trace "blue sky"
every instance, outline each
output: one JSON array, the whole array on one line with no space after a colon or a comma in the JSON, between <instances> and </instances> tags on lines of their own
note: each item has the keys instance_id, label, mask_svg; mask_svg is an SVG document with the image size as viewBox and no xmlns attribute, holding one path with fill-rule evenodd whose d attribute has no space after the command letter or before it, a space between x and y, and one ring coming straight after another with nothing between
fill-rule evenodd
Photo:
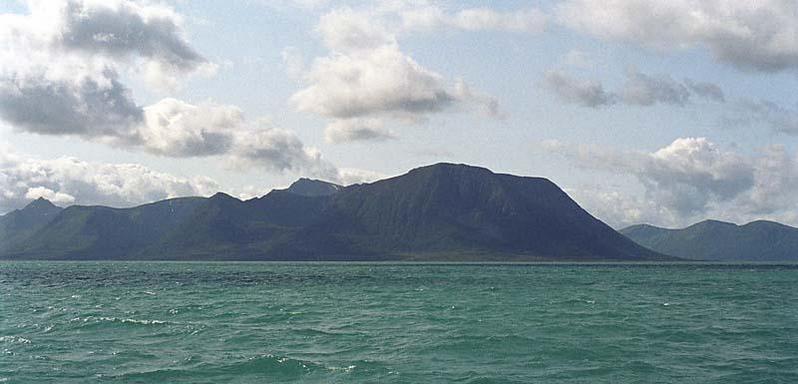
<instances>
[{"instance_id":1,"label":"blue sky","mask_svg":"<svg viewBox=\"0 0 798 384\"><path fill-rule=\"evenodd\" d=\"M763 218L798 224L798 199L791 196L798 185L798 161L794 153L798 126L798 28L798 4L776 0L747 5L728 1L597 1L587 0L482 2L408 1L354 2L318 1L193 1L161 2L61 0L46 2L1 1L0 57L0 212L21 207L30 199L41 195L62 204L134 205L153 199L221 190L241 197L258 196L305 175L345 183L369 181L442 160L485 166L495 171L550 178L596 216L617 227L640 222L679 227L708 217L740 222ZM75 119L41 118L62 102ZM98 101L86 89L86 83L112 93ZM93 117L109 111L121 120ZM119 103L131 104L120 113Z\"/></svg>"}]
</instances>

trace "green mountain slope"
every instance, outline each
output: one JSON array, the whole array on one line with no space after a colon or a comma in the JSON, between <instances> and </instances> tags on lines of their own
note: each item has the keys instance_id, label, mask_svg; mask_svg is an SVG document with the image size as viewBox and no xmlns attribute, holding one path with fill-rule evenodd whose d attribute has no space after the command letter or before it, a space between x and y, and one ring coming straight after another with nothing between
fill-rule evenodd
<instances>
[{"instance_id":1,"label":"green mountain slope","mask_svg":"<svg viewBox=\"0 0 798 384\"><path fill-rule=\"evenodd\" d=\"M665 254L696 260L721 261L777 261L798 260L798 228L768 221L756 221L740 226L730 223L708 220L693 225L683 229L668 229L645 225L636 225L619 231L639 244Z\"/></svg>"}]
</instances>

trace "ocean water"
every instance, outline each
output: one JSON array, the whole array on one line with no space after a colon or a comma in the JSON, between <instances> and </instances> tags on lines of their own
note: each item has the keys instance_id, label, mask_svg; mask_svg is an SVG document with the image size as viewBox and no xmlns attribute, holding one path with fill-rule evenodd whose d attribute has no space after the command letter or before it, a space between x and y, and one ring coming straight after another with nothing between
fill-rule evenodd
<instances>
[{"instance_id":1,"label":"ocean water","mask_svg":"<svg viewBox=\"0 0 798 384\"><path fill-rule=\"evenodd\" d=\"M281 264L265 263L84 263L0 262L0 383L566 383L798 383L798 265L570 265L564 264L492 265Z\"/></svg>"}]
</instances>

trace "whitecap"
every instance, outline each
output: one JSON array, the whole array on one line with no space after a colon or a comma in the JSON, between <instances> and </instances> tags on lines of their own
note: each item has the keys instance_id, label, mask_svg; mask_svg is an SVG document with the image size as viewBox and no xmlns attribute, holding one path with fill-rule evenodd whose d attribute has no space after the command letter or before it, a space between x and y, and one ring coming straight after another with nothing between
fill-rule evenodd
<instances>
[{"instance_id":1,"label":"whitecap","mask_svg":"<svg viewBox=\"0 0 798 384\"><path fill-rule=\"evenodd\" d=\"M31 344L31 340L18 336L3 336L1 337L0 338L0 342L11 343Z\"/></svg>"}]
</instances>

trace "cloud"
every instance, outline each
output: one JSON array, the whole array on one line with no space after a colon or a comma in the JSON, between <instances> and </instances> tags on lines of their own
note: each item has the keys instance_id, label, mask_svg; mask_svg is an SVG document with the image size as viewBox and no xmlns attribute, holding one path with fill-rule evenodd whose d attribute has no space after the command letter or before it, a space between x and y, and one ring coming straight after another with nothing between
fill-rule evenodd
<instances>
[{"instance_id":1,"label":"cloud","mask_svg":"<svg viewBox=\"0 0 798 384\"><path fill-rule=\"evenodd\" d=\"M545 73L543 81L543 86L566 102L592 108L615 104L618 96L606 91L600 82L591 80L580 80L572 77L561 71L555 70L550 70Z\"/></svg>"},{"instance_id":2,"label":"cloud","mask_svg":"<svg viewBox=\"0 0 798 384\"><path fill-rule=\"evenodd\" d=\"M339 55L317 60L307 77L311 85L293 95L291 99L296 105L299 111L315 113L325 117L336 118L350 118L374 115L388 115L412 120L417 116L441 111L456 102L455 94L444 87L442 76L424 68L394 47L383 47L362 56L351 56Z\"/></svg>"},{"instance_id":3,"label":"cloud","mask_svg":"<svg viewBox=\"0 0 798 384\"><path fill-rule=\"evenodd\" d=\"M184 178L154 171L138 164L111 164L82 161L76 158L66 157L44 160L16 153L7 148L0 148L0 213L23 207L31 200L40 197L49 199L58 204L65 205L75 204L88 205L98 204L119 207L127 207L162 199L181 196L208 195L219 190L219 185L212 180L204 177Z\"/></svg>"},{"instance_id":4,"label":"cloud","mask_svg":"<svg viewBox=\"0 0 798 384\"><path fill-rule=\"evenodd\" d=\"M631 175L638 181L645 192L645 199L623 197L626 201L622 204L607 205L597 209L602 210L604 217L611 217L618 223L628 224L633 217L663 225L683 225L710 217L741 222L762 218L789 220L794 224L798 218L798 197L793 192L798 185L798 160L782 146L765 147L753 155L745 155L723 149L705 138L679 138L670 144L653 152L625 151L588 146L573 146L554 141L545 143L544 147L550 152L560 154L582 167L623 175ZM598 206L602 200L621 199L615 191L603 189L588 190L581 195L590 206Z\"/></svg>"},{"instance_id":5,"label":"cloud","mask_svg":"<svg viewBox=\"0 0 798 384\"><path fill-rule=\"evenodd\" d=\"M128 88L119 81L121 71L143 71L144 78L152 78L163 84L174 82L173 77L205 71L213 65L193 49L183 37L180 17L169 8L120 0L103 1L83 0L32 1L28 2L29 14L0 14L0 118L12 124L17 129L41 134L74 135L89 138L105 136L128 136L130 128L144 121L144 111L134 100Z\"/></svg>"},{"instance_id":6,"label":"cloud","mask_svg":"<svg viewBox=\"0 0 798 384\"><path fill-rule=\"evenodd\" d=\"M403 25L405 30L428 30L440 28L448 28L472 31L481 31L488 30L527 33L540 33L544 31L548 17L541 11L536 8L504 12L500 12L489 8L470 8L448 13L439 7L432 5L423 5L421 6L410 6L399 10Z\"/></svg>"},{"instance_id":7,"label":"cloud","mask_svg":"<svg viewBox=\"0 0 798 384\"><path fill-rule=\"evenodd\" d=\"M357 52L367 52L386 47L395 47L397 44L395 36L369 13L356 11L350 8L342 8L333 10L321 16L317 29L327 47L335 53L343 54Z\"/></svg>"},{"instance_id":8,"label":"cloud","mask_svg":"<svg viewBox=\"0 0 798 384\"><path fill-rule=\"evenodd\" d=\"M389 131L384 128L383 121L379 119L367 118L354 118L352 119L342 119L336 120L329 124L325 130L326 140L329 142L335 143L365 140L382 140L395 139L395 136Z\"/></svg>"},{"instance_id":9,"label":"cloud","mask_svg":"<svg viewBox=\"0 0 798 384\"><path fill-rule=\"evenodd\" d=\"M103 205L115 207L130 207L164 199L185 196L209 196L223 189L213 179L203 176L187 178L155 171L139 164L88 162L72 157L62 157L54 159L42 159L19 153L7 146L0 145L0 214L23 207L36 198L43 197L58 205ZM248 164L268 164L278 170L291 169L344 185L373 181L385 175L367 170L351 168L339 169L322 160L317 152L307 148L292 135L278 130L248 138L252 142L250 146L240 151L232 161ZM235 195L251 197L261 195L267 190L248 188L230 192Z\"/></svg>"},{"instance_id":10,"label":"cloud","mask_svg":"<svg viewBox=\"0 0 798 384\"><path fill-rule=\"evenodd\" d=\"M319 151L314 148L306 146L293 132L274 128L248 131L235 136L234 150L231 154L231 164L235 166L250 167L265 167L270 170L282 172L287 171L300 172L312 176L334 181L339 181L339 170L331 163L325 160Z\"/></svg>"},{"instance_id":11,"label":"cloud","mask_svg":"<svg viewBox=\"0 0 798 384\"><path fill-rule=\"evenodd\" d=\"M0 116L17 129L39 134L58 135L72 135L93 138L104 136L125 136L130 134L130 128L143 120L143 110L133 101L129 90L119 82L116 71L107 68L95 74L78 75L74 78L50 79L44 74L32 76L8 74L4 73L0 74Z\"/></svg>"},{"instance_id":12,"label":"cloud","mask_svg":"<svg viewBox=\"0 0 798 384\"><path fill-rule=\"evenodd\" d=\"M574 29L595 35L603 39L633 42L648 47L660 50L679 48L702 47L708 49L717 60L745 70L753 70L769 72L798 69L798 26L795 22L798 17L798 2L782 0L745 1L723 0L682 0L665 2L656 0L566 0L557 7L557 16L560 22Z\"/></svg>"},{"instance_id":13,"label":"cloud","mask_svg":"<svg viewBox=\"0 0 798 384\"><path fill-rule=\"evenodd\" d=\"M375 120L388 119L405 123L417 123L425 120L429 115L457 108L473 109L498 114L498 104L495 99L473 92L463 82L458 82L453 86L447 85L442 75L425 68L400 50L395 34L389 30L371 14L344 8L332 11L322 16L317 29L330 52L329 56L317 58L304 76L306 87L295 93L290 100L298 111L315 114L333 120L327 128L327 136L335 142L357 140L384 139L387 135L373 127L384 124ZM370 127L364 129L366 120Z\"/></svg>"},{"instance_id":14,"label":"cloud","mask_svg":"<svg viewBox=\"0 0 798 384\"><path fill-rule=\"evenodd\" d=\"M565 102L593 108L622 103L627 105L646 106L661 104L684 106L688 104L693 96L716 102L725 102L725 97L721 88L715 84L707 82L697 82L686 78L683 83L677 81L666 75L653 76L631 69L626 74L626 79L620 91L616 92L605 90L601 82L594 80L584 80L578 79L560 70L551 70L546 72L542 81L542 85Z\"/></svg>"},{"instance_id":15,"label":"cloud","mask_svg":"<svg viewBox=\"0 0 798 384\"><path fill-rule=\"evenodd\" d=\"M179 100L168 98L150 106L143 108L145 119L143 123L139 125L133 138L122 138L122 145L138 146L147 152L155 154L176 157L193 157L225 154L231 150L234 140L233 136L244 122L242 111L236 107L207 103L200 105L192 105Z\"/></svg>"},{"instance_id":16,"label":"cloud","mask_svg":"<svg viewBox=\"0 0 798 384\"><path fill-rule=\"evenodd\" d=\"M644 223L654 223L667 226L683 224L681 218L675 217L672 212L658 204L652 200L603 186L586 186L581 188L566 188L565 191L586 210L614 228L619 229L632 225Z\"/></svg>"},{"instance_id":17,"label":"cloud","mask_svg":"<svg viewBox=\"0 0 798 384\"><path fill-rule=\"evenodd\" d=\"M627 74L627 80L621 92L622 99L626 104L646 106L653 105L658 103L684 106L688 101L691 95L689 90L686 86L675 81L667 75L657 76L657 77L644 74L634 70L630 70Z\"/></svg>"},{"instance_id":18,"label":"cloud","mask_svg":"<svg viewBox=\"0 0 798 384\"><path fill-rule=\"evenodd\" d=\"M725 102L725 95L722 89L717 84L706 82L697 82L690 79L685 79L684 82L685 86L694 94L707 100L723 103Z\"/></svg>"},{"instance_id":19,"label":"cloud","mask_svg":"<svg viewBox=\"0 0 798 384\"><path fill-rule=\"evenodd\" d=\"M342 168L340 170L337 182L343 185L348 185L373 182L385 178L385 174L378 172L353 168Z\"/></svg>"},{"instance_id":20,"label":"cloud","mask_svg":"<svg viewBox=\"0 0 798 384\"><path fill-rule=\"evenodd\" d=\"M261 122L248 122L239 107L209 102L192 104L168 97L148 106L137 105L128 87L121 83L119 72L140 72L146 78L155 78L160 83L169 83L172 78L204 71L213 66L189 45L181 30L182 18L170 8L124 0L97 1L85 0L32 1L27 15L0 14L0 117L18 131L57 136L72 136L125 149L178 158L220 156L232 166L256 167L272 171L289 171L306 172L313 176L336 175L335 167L321 157L317 150L307 147L292 133Z\"/></svg>"},{"instance_id":21,"label":"cloud","mask_svg":"<svg viewBox=\"0 0 798 384\"><path fill-rule=\"evenodd\" d=\"M166 67L173 67L183 71L192 71L207 63L206 59L193 49L183 37L180 26L181 18L169 8L147 5L142 5L128 1L71 1L54 5L61 8L56 23L50 25L61 27L52 33L54 39L51 43L59 45L68 50L82 50L88 53L99 53L119 59L131 59L142 58L157 62ZM45 4L34 4L34 12ZM47 7L54 6L47 2Z\"/></svg>"}]
</instances>

